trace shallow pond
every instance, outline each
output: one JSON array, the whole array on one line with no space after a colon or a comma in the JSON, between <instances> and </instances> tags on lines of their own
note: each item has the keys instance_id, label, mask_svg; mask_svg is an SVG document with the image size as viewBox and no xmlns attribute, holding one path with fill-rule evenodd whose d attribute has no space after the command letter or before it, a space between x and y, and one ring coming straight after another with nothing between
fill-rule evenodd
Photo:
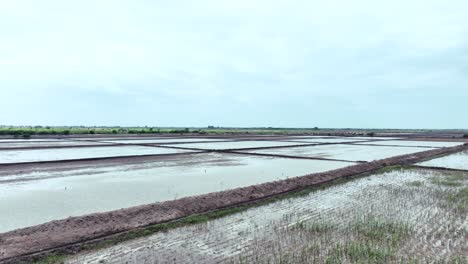
<instances>
[{"instance_id":1,"label":"shallow pond","mask_svg":"<svg viewBox=\"0 0 468 264\"><path fill-rule=\"evenodd\" d=\"M343 138L308 138L306 139L295 139L290 141L301 142L320 143L329 143L354 142L359 142L366 141L361 139Z\"/></svg>"},{"instance_id":2,"label":"shallow pond","mask_svg":"<svg viewBox=\"0 0 468 264\"><path fill-rule=\"evenodd\" d=\"M69 146L90 145L111 145L112 143L89 142L85 141L60 141L56 140L58 141L29 141L31 142L26 141L18 142L0 143L0 148L16 148L37 147L44 147Z\"/></svg>"},{"instance_id":3,"label":"shallow pond","mask_svg":"<svg viewBox=\"0 0 468 264\"><path fill-rule=\"evenodd\" d=\"M164 148L137 146L114 146L112 147L94 147L72 148L50 149L13 150L6 150L0 151L0 164L11 163L34 162L43 161L66 160L74 159L97 158L122 156L141 155L149 155L177 153L185 152L189 152L191 151Z\"/></svg>"},{"instance_id":4,"label":"shallow pond","mask_svg":"<svg viewBox=\"0 0 468 264\"><path fill-rule=\"evenodd\" d=\"M230 140L228 139L221 139L199 138L169 138L171 139L166 138L164 139L161 138L157 139L143 139L121 140L113 140L110 141L108 140L104 142L108 142L113 143L134 144L160 144L177 143L198 142L209 142L214 141L212 142Z\"/></svg>"},{"instance_id":5,"label":"shallow pond","mask_svg":"<svg viewBox=\"0 0 468 264\"><path fill-rule=\"evenodd\" d=\"M292 177L305 175L309 173L321 172L352 165L354 163L311 160L263 157L229 154L202 153L180 156L181 160L173 158L137 165L126 165L65 171L55 171L25 174L21 175L6 175L0 178L0 232L38 224L57 219L97 212L112 210L161 201L252 185Z\"/></svg>"},{"instance_id":6,"label":"shallow pond","mask_svg":"<svg viewBox=\"0 0 468 264\"><path fill-rule=\"evenodd\" d=\"M429 150L425 148L410 147L406 148L401 147L379 146L353 145L341 144L335 145L326 145L312 146L288 148L282 148L259 150L252 150L247 152L266 154L272 154L292 156L309 157L324 158L345 160L354 161L369 161L387 158L394 156L396 156Z\"/></svg>"},{"instance_id":7,"label":"shallow pond","mask_svg":"<svg viewBox=\"0 0 468 264\"><path fill-rule=\"evenodd\" d=\"M200 143L196 143L178 144L173 146L187 148L206 149L204 150L211 149L217 150L226 149L232 149L255 148L267 147L282 146L288 146L305 144L314 144L312 143L291 142L271 141L258 141L253 140L249 141L245 141L225 142L218 142Z\"/></svg>"},{"instance_id":8,"label":"shallow pond","mask_svg":"<svg viewBox=\"0 0 468 264\"><path fill-rule=\"evenodd\" d=\"M463 151L465 152L462 152L435 159L420 163L418 165L426 166L441 167L456 169L468 170L468 151Z\"/></svg>"},{"instance_id":9,"label":"shallow pond","mask_svg":"<svg viewBox=\"0 0 468 264\"><path fill-rule=\"evenodd\" d=\"M465 143L459 142L449 142L429 141L412 141L394 140L391 140L387 141L378 141L374 142L356 143L360 145L373 144L385 145L406 146L414 146L419 147L417 146L428 147L451 147L461 145Z\"/></svg>"}]
</instances>

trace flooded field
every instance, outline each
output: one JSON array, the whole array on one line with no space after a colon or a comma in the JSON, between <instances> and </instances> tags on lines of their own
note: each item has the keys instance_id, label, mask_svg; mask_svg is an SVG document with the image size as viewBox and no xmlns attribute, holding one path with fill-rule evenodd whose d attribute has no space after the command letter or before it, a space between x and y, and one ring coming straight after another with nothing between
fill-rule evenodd
<instances>
[{"instance_id":1,"label":"flooded field","mask_svg":"<svg viewBox=\"0 0 468 264\"><path fill-rule=\"evenodd\" d=\"M344 137L346 138L356 140L387 140L397 140L401 138L396 137L370 137L356 136L352 136L350 137Z\"/></svg>"},{"instance_id":2,"label":"flooded field","mask_svg":"<svg viewBox=\"0 0 468 264\"><path fill-rule=\"evenodd\" d=\"M328 145L312 146L288 148L280 148L260 150L251 150L246 152L265 154L271 154L291 156L322 158L355 161L371 161L390 157L400 155L408 154L428 150L424 148L413 147L409 148L383 146L347 145L336 144L338 145Z\"/></svg>"},{"instance_id":3,"label":"flooded field","mask_svg":"<svg viewBox=\"0 0 468 264\"><path fill-rule=\"evenodd\" d=\"M222 139L198 138L187 138L175 139L160 138L156 139L141 139L121 140L123 139L117 140L106 140L101 142L128 144L165 144L176 143L197 142L210 142L225 141Z\"/></svg>"},{"instance_id":4,"label":"flooded field","mask_svg":"<svg viewBox=\"0 0 468 264\"><path fill-rule=\"evenodd\" d=\"M16 139L12 138L10 139L0 139L0 143L15 143L26 142L24 143L31 142L46 142L60 141L62 140L53 138L35 139Z\"/></svg>"},{"instance_id":5,"label":"flooded field","mask_svg":"<svg viewBox=\"0 0 468 264\"><path fill-rule=\"evenodd\" d=\"M404 146L427 147L449 147L456 146L464 144L463 142L438 142L418 141L417 141L395 140L389 140L385 141L371 142L358 143L356 143L360 145L373 144L385 145Z\"/></svg>"},{"instance_id":6,"label":"flooded field","mask_svg":"<svg viewBox=\"0 0 468 264\"><path fill-rule=\"evenodd\" d=\"M425 166L440 167L450 168L453 169L468 170L468 151L464 151L466 152L462 152L443 157L435 159L420 163L419 165Z\"/></svg>"},{"instance_id":7,"label":"flooded field","mask_svg":"<svg viewBox=\"0 0 468 264\"><path fill-rule=\"evenodd\" d=\"M0 142L0 149L21 148L44 147L55 147L60 146L58 147L72 146L95 145L112 145L112 143L95 142L79 141L62 141L58 140L56 141L31 141L9 142Z\"/></svg>"},{"instance_id":8,"label":"flooded field","mask_svg":"<svg viewBox=\"0 0 468 264\"><path fill-rule=\"evenodd\" d=\"M326 171L351 165L352 163L313 160L289 159L213 153L205 154L201 153L165 159L147 163L64 171L60 170L9 175L5 173L0 175L0 233L14 229L38 224L57 219L97 212L106 211L161 201L172 200L183 197L230 189L283 179L289 177L301 176L309 173Z\"/></svg>"},{"instance_id":9,"label":"flooded field","mask_svg":"<svg viewBox=\"0 0 468 264\"><path fill-rule=\"evenodd\" d=\"M12 163L33 162L45 161L64 160L76 159L95 158L112 157L136 155L146 155L167 154L187 152L190 151L155 147L133 146L113 146L111 147L100 147L78 148L47 149L19 150L4 150L0 151L0 164Z\"/></svg>"},{"instance_id":10,"label":"flooded field","mask_svg":"<svg viewBox=\"0 0 468 264\"><path fill-rule=\"evenodd\" d=\"M290 142L272 141L257 141L251 140L253 141L247 141L225 142L202 143L184 144L177 144L176 147L186 148L203 149L207 150L211 149L216 150L222 150L250 148L274 147L277 146L286 146L299 145L303 144L306 145L311 143Z\"/></svg>"},{"instance_id":11,"label":"flooded field","mask_svg":"<svg viewBox=\"0 0 468 264\"><path fill-rule=\"evenodd\" d=\"M66 263L239 263L400 263L424 263L428 262L453 263L466 263L468 234L468 228L466 191L468 186L468 173L458 174L428 170L396 170L359 179L317 191L301 197L284 200L216 220L162 232L148 237L133 240L100 250L80 254L67 260ZM439 181L448 178L456 179L457 186L447 186Z\"/></svg>"},{"instance_id":12,"label":"flooded field","mask_svg":"<svg viewBox=\"0 0 468 264\"><path fill-rule=\"evenodd\" d=\"M366 141L363 139L343 138L306 138L304 139L292 139L291 142L297 142L316 143L344 143L355 142L359 142Z\"/></svg>"},{"instance_id":13,"label":"flooded field","mask_svg":"<svg viewBox=\"0 0 468 264\"><path fill-rule=\"evenodd\" d=\"M35 242L46 238L49 245L56 244L47 237L52 231L59 244L74 242L77 227L89 237L98 234L107 235L118 226L124 230L153 223L155 218L172 220L175 215L188 216L199 210L219 209L222 204L246 203L255 197L281 193L314 184L326 182L333 178L380 168L382 161L370 164L365 162L426 151L417 155L392 159L399 163L401 159L418 160L467 148L443 149L439 147L460 145L452 142L403 141L392 138L366 138L262 136L222 137L217 138L193 137L135 137L109 137L0 141L0 189L0 236L0 258L17 250L27 253L29 248L42 248L43 244ZM466 249L466 233L459 233L467 226L466 219L460 219L459 209L465 210L465 204L455 201L455 209L442 198L456 195L465 188L467 174L426 169L392 171L359 179L301 196L250 209L245 212L205 223L180 228L127 242L93 252L85 252L70 259L69 263L262 263L304 263L321 263L332 257L346 263L355 261L348 251L353 247L379 255L381 262L398 258L435 256L438 252L441 261L452 260ZM355 226L365 223L403 228L396 244L378 240L371 246ZM425 162L420 165L465 169L468 153L464 152ZM325 173L273 184L277 181L320 172ZM38 238L26 246L22 232ZM122 208L119 218L114 224L108 218L116 219L115 212L104 213ZM69 216L76 216L71 228ZM1 243L8 246L8 252L2 250ZM51 163L39 163L42 161L60 161ZM138 146L133 144L151 144L148 146ZM261 186L253 186L262 183L272 183ZM102 144L119 144L110 147ZM211 193L227 191L217 195Z\"/></svg>"}]
</instances>

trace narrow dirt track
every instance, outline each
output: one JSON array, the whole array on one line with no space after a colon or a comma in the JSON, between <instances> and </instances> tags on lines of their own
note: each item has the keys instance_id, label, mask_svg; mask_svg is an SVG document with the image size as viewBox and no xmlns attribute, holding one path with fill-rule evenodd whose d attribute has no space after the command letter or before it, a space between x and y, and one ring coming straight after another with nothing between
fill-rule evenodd
<instances>
[{"instance_id":1,"label":"narrow dirt track","mask_svg":"<svg viewBox=\"0 0 468 264\"><path fill-rule=\"evenodd\" d=\"M80 251L80 244L90 240L102 238L114 234L154 224L161 223L193 215L240 204L259 199L288 192L323 183L340 178L347 177L378 170L387 166L398 165L405 165L419 162L442 155L450 154L468 149L468 143L461 146L437 149L364 163L322 173L317 173L304 176L220 192L191 197L170 201L145 205L103 213L99 213L59 220L35 226L0 234L0 263L13 263L23 260L31 260L43 253L58 248L64 251Z\"/></svg>"}]
</instances>

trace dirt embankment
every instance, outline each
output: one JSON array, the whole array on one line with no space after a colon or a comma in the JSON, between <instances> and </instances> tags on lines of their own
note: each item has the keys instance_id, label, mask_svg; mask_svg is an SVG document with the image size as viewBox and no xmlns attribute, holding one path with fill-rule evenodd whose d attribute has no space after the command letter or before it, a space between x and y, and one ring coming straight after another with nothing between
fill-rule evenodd
<instances>
[{"instance_id":1,"label":"dirt embankment","mask_svg":"<svg viewBox=\"0 0 468 264\"><path fill-rule=\"evenodd\" d=\"M244 203L257 199L279 194L330 181L339 178L348 177L377 170L387 166L412 164L438 156L457 152L468 149L468 144L461 146L431 150L423 152L395 157L351 166L345 168L288 179L220 192L185 198L102 213L97 213L83 216L64 219L0 234L0 263L14 263L28 255L38 253L56 248L69 248L73 250L79 249L79 243L154 224L165 222L184 217Z\"/></svg>"}]
</instances>

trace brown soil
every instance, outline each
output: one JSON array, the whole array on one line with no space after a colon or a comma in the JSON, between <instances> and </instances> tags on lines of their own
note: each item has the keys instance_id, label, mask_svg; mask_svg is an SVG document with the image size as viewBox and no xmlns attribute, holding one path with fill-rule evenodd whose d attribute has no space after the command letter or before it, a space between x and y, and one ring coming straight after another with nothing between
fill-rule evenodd
<instances>
[{"instance_id":1,"label":"brown soil","mask_svg":"<svg viewBox=\"0 0 468 264\"><path fill-rule=\"evenodd\" d=\"M441 155L450 154L468 149L468 144L461 146L437 149L370 162L364 163L322 173L317 173L304 176L220 192L207 194L158 203L145 205L103 213L99 213L53 221L43 224L0 234L0 263L15 263L21 260L31 260L30 256L59 247L76 249L79 244L93 239L97 239L114 234L154 224L161 223L192 215L241 204L254 200L284 193L323 183L339 178L348 177L377 170L387 166L412 164Z\"/></svg>"}]
</instances>

